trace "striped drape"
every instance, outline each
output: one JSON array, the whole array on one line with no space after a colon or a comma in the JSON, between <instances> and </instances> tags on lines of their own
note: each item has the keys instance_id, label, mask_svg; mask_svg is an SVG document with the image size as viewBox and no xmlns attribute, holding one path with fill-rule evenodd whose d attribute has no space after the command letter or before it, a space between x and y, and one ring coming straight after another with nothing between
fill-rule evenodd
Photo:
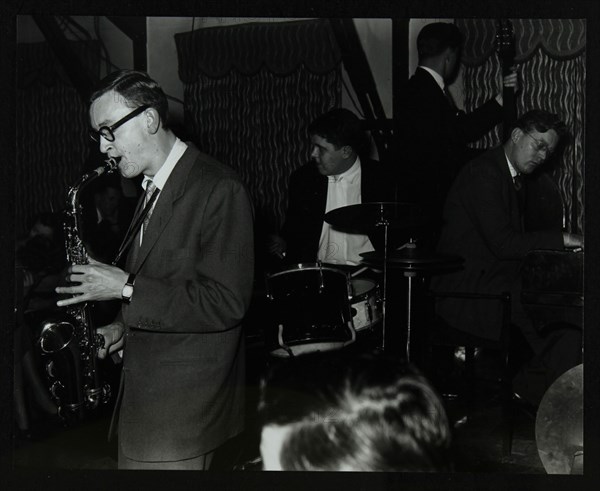
<instances>
[{"instance_id":1,"label":"striped drape","mask_svg":"<svg viewBox=\"0 0 600 491\"><path fill-rule=\"evenodd\" d=\"M515 62L519 76L521 89L517 98L517 115L538 107L557 114L565 121L569 130L569 137L562 152L556 156L555 161L547 163L547 171L559 189L565 211L565 225L567 230L578 233L583 233L584 207L583 197L585 157L584 150L585 115L585 20L547 19L542 20L514 19L512 23L515 35L516 53ZM467 111L480 105L498 92L501 78L501 65L494 48L496 30L494 20L488 19L457 20L458 26L466 36L465 51L463 58L465 107ZM472 145L479 148L496 145L501 142L500 127L496 128Z\"/></svg>"},{"instance_id":2,"label":"striped drape","mask_svg":"<svg viewBox=\"0 0 600 491\"><path fill-rule=\"evenodd\" d=\"M341 58L328 24L318 20L283 23L262 23L205 29L176 35L179 60L179 72L184 85L184 113L186 130L201 150L212 155L237 170L247 185L253 199L258 225L266 230L276 231L282 226L287 205L287 186L291 172L309 160L310 143L306 128L314 118L341 103Z\"/></svg>"},{"instance_id":3,"label":"striped drape","mask_svg":"<svg viewBox=\"0 0 600 491\"><path fill-rule=\"evenodd\" d=\"M310 152L309 137L306 130L308 123L331 107L339 105L340 96L340 78L337 70L325 75L316 75L299 66L295 72L284 77L277 76L265 70L249 76L233 72L221 79L200 78L198 82L185 85L185 114L186 126L201 149L237 170L248 187L254 203L256 212L267 228L277 230L282 224L287 204L287 187L290 173L309 159Z\"/></svg>"},{"instance_id":4,"label":"striped drape","mask_svg":"<svg viewBox=\"0 0 600 491\"><path fill-rule=\"evenodd\" d=\"M17 163L15 174L16 182L15 223L17 236L25 234L28 222L36 213L61 210L64 206L69 186L76 181L84 168L89 152L87 133L88 123L87 107L69 81L47 43L32 43L17 45L16 157Z\"/></svg>"}]
</instances>

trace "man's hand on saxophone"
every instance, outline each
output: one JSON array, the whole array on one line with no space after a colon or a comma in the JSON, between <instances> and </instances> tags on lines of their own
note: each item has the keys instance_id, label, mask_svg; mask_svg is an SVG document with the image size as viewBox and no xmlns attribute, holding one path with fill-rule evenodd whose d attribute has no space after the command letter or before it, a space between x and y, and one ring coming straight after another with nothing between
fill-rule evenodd
<instances>
[{"instance_id":1,"label":"man's hand on saxophone","mask_svg":"<svg viewBox=\"0 0 600 491\"><path fill-rule=\"evenodd\" d=\"M124 325L120 322L115 322L99 328L95 331L104 337L104 346L98 350L98 358L103 359L108 355L110 355L122 348L124 343Z\"/></svg>"},{"instance_id":2,"label":"man's hand on saxophone","mask_svg":"<svg viewBox=\"0 0 600 491\"><path fill-rule=\"evenodd\" d=\"M66 280L73 284L70 286L60 286L55 289L56 293L74 295L73 297L62 299L57 302L57 306L62 307L83 302L94 301L102 301L122 298L122 292L128 278L128 274L119 268L114 266L98 262L90 258L88 265L71 265L68 269Z\"/></svg>"}]
</instances>

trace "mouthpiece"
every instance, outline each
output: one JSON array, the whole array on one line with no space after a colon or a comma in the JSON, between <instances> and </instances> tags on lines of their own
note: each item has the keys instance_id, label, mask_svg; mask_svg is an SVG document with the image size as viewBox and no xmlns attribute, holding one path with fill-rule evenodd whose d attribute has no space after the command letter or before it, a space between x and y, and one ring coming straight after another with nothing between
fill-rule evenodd
<instances>
[{"instance_id":1,"label":"mouthpiece","mask_svg":"<svg viewBox=\"0 0 600 491\"><path fill-rule=\"evenodd\" d=\"M93 173L96 173L97 177L101 175L107 170L105 166L100 166L95 169L94 169Z\"/></svg>"},{"instance_id":2,"label":"mouthpiece","mask_svg":"<svg viewBox=\"0 0 600 491\"><path fill-rule=\"evenodd\" d=\"M112 157L109 157L105 162L106 162L106 164L103 168L109 172L112 172L116 170L118 166L118 163L116 159Z\"/></svg>"}]
</instances>

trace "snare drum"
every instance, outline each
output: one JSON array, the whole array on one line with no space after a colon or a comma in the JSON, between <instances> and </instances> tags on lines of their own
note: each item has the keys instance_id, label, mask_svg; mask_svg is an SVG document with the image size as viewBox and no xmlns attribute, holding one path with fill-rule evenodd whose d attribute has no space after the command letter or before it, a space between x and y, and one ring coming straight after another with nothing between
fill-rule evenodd
<instances>
[{"instance_id":1,"label":"snare drum","mask_svg":"<svg viewBox=\"0 0 600 491\"><path fill-rule=\"evenodd\" d=\"M355 341L356 334L352 322L349 297L350 289L349 279L343 271L313 263L296 265L292 268L269 275L266 282L267 297L270 302L270 319L266 342L267 348L272 356L287 357L340 349Z\"/></svg>"},{"instance_id":2,"label":"snare drum","mask_svg":"<svg viewBox=\"0 0 600 491\"><path fill-rule=\"evenodd\" d=\"M351 304L351 311L353 318L353 325L356 331L360 331L371 328L382 319L382 304L378 285L374 281L364 278L353 278L351 281L351 289L352 293Z\"/></svg>"}]
</instances>

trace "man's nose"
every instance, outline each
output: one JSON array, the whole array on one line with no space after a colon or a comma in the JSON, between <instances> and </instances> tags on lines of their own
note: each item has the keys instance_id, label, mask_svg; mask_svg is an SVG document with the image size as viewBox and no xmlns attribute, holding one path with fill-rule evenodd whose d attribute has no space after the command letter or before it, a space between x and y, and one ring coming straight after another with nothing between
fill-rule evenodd
<instances>
[{"instance_id":1,"label":"man's nose","mask_svg":"<svg viewBox=\"0 0 600 491\"><path fill-rule=\"evenodd\" d=\"M310 156L311 158L316 159L318 156L318 150L316 146L312 149Z\"/></svg>"},{"instance_id":2,"label":"man's nose","mask_svg":"<svg viewBox=\"0 0 600 491\"><path fill-rule=\"evenodd\" d=\"M99 141L99 146L100 152L105 154L108 153L108 149L111 147L112 143L105 139L104 137L100 136Z\"/></svg>"}]
</instances>

